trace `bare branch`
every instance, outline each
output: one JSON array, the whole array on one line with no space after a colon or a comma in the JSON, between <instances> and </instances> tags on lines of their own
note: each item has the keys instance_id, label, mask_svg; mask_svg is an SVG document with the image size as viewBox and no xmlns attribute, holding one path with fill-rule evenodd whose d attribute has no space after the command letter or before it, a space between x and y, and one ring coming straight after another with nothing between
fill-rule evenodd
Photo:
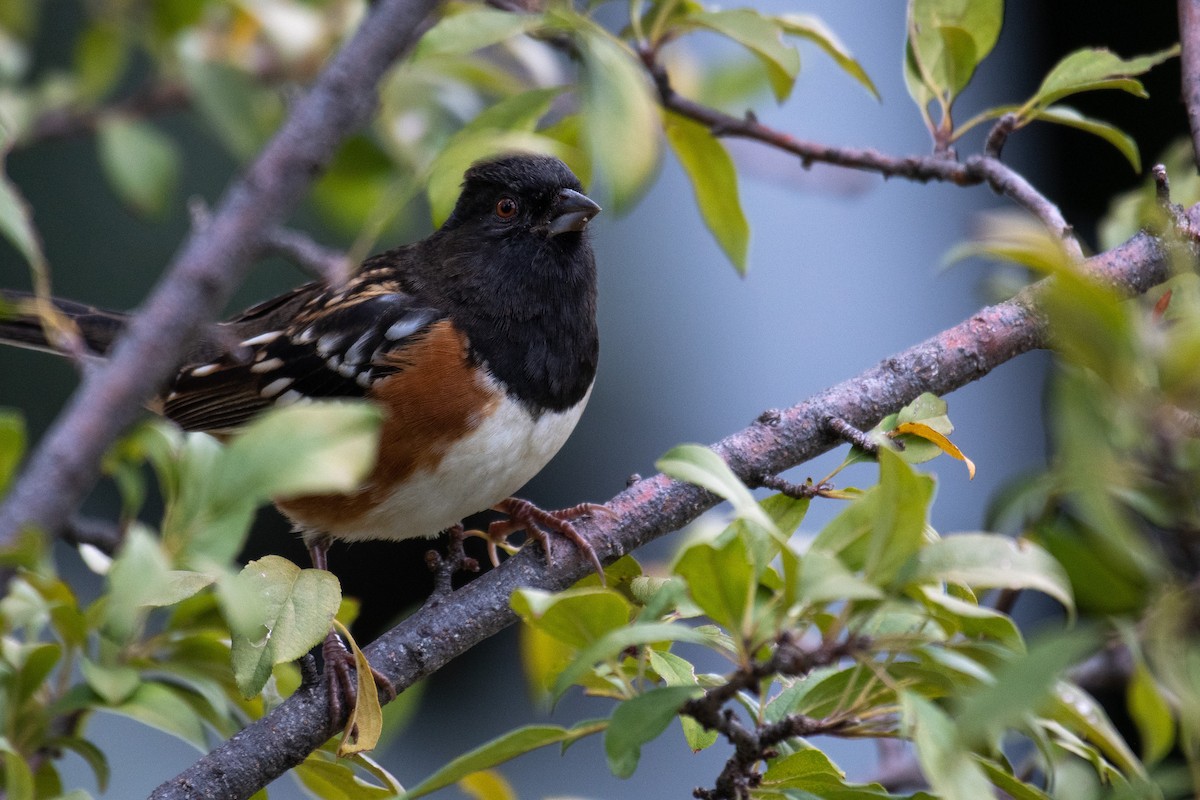
<instances>
[{"instance_id":1,"label":"bare branch","mask_svg":"<svg viewBox=\"0 0 1200 800\"><path fill-rule=\"evenodd\" d=\"M263 254L277 254L297 265L311 275L334 286L344 283L351 274L352 266L345 252L323 246L314 240L306 233L288 228L278 227L264 233L263 238Z\"/></svg>"},{"instance_id":2,"label":"bare branch","mask_svg":"<svg viewBox=\"0 0 1200 800\"><path fill-rule=\"evenodd\" d=\"M707 126L714 136L736 137L755 140L798 156L805 167L817 162L878 173L885 177L900 177L921 182L935 180L963 186L977 185L984 182L1032 213L1063 240L1068 253L1077 260L1083 259L1082 249L1058 208L1021 176L999 161L998 155L1012 123L1001 119L988 137L987 154L973 157L964 162L937 156L894 157L869 149L835 147L804 140L761 124L752 114L742 120L677 94L671 86L665 69L656 62L653 52L645 50L640 54L656 84L663 107Z\"/></svg>"},{"instance_id":3,"label":"bare branch","mask_svg":"<svg viewBox=\"0 0 1200 800\"><path fill-rule=\"evenodd\" d=\"M1192 139L1195 164L1200 165L1200 0L1178 0L1178 11L1181 48L1182 92L1186 107Z\"/></svg>"},{"instance_id":4,"label":"bare branch","mask_svg":"<svg viewBox=\"0 0 1200 800\"><path fill-rule=\"evenodd\" d=\"M790 408L768 413L746 428L713 445L713 449L749 484L797 465L833 448L840 441L825 423L832 415L866 429L926 391L942 396L981 377L1012 358L1045 345L1047 331L1036 306L1044 284L1036 284L1009 301L983 309L960 324L887 359L858 376ZM558 591L570 586L593 570L589 559L576 548L558 555L553 566L546 566L539 548L526 548L502 565L453 593L439 596L365 649L370 662L400 690L433 673L454 658L516 621L508 599L517 587ZM302 690L153 793L152 800L178 800L202 797L245 798L297 763L340 729L345 720L328 718L323 682ZM614 515L597 515L576 525L607 562L691 522L720 499L697 486L678 483L661 474L637 481L606 503ZM1146 234L1140 234L1123 245L1085 262L1087 271L1128 295L1142 293L1166 279L1169 261L1163 244ZM1188 217L1200 217L1199 207Z\"/></svg>"},{"instance_id":5,"label":"bare branch","mask_svg":"<svg viewBox=\"0 0 1200 800\"><path fill-rule=\"evenodd\" d=\"M214 318L247 271L265 232L276 228L297 204L314 177L327 165L340 141L367 121L376 104L376 87L384 71L415 42L420 23L433 9L437 0L382 0L374 4L358 31L337 54L246 173L227 192L208 225L191 233L163 279L117 344L107 365L86 377L38 448L0 510L0 547L11 544L20 530L29 526L57 535L95 482L101 456L122 429L132 422L142 404L158 390L203 326Z\"/></svg>"}]
</instances>

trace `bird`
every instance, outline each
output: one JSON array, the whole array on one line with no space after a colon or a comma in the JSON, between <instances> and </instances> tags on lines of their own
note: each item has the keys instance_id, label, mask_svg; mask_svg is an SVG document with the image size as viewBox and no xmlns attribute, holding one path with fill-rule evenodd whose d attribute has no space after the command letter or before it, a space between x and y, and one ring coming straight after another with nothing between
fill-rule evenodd
<instances>
[{"instance_id":1,"label":"bird","mask_svg":"<svg viewBox=\"0 0 1200 800\"><path fill-rule=\"evenodd\" d=\"M595 548L572 526L572 519L608 508L587 502L563 511L547 511L512 495L548 463L573 431L591 394L599 356L596 265L587 225L601 211L563 161L545 154L510 153L474 163L464 174L461 191L450 217L428 237L372 256L344 283L308 282L215 325L193 348L150 406L185 430L228 436L268 409L315 398L364 398L383 410L376 464L360 486L347 493L279 498L275 504L304 540L315 568L328 570L328 551L333 540L403 539L435 536L474 513L492 508L509 516L488 529L491 543L523 528L551 556L549 531L568 537L603 574ZM129 321L127 315L56 297L53 307L72 323L89 356L104 357ZM341 713L337 686L353 703L352 658L332 629L321 648L330 685L331 713ZM56 351L36 313L20 311L0 320L0 342ZM4 290L0 296L10 308L35 308L30 295ZM395 696L388 679L375 672L381 690Z\"/></svg>"}]
</instances>

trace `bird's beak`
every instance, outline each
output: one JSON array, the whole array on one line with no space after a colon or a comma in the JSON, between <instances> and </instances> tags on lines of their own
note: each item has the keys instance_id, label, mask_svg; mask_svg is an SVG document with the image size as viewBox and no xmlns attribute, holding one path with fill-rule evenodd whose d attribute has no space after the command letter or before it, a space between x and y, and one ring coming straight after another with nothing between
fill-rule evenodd
<instances>
[{"instance_id":1,"label":"bird's beak","mask_svg":"<svg viewBox=\"0 0 1200 800\"><path fill-rule=\"evenodd\" d=\"M594 216L601 212L601 207L581 192L563 188L559 193L552 208L552 216L546 226L546 234L551 237L571 231L578 232L583 230Z\"/></svg>"}]
</instances>

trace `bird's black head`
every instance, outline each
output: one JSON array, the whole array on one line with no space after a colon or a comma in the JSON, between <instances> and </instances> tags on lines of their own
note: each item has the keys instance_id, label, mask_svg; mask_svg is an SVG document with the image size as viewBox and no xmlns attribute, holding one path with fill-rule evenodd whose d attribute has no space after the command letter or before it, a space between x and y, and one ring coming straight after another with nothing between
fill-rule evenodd
<instances>
[{"instance_id":1,"label":"bird's black head","mask_svg":"<svg viewBox=\"0 0 1200 800\"><path fill-rule=\"evenodd\" d=\"M579 400L590 386L597 360L595 261L585 228L601 208L582 193L579 180L561 160L544 155L516 154L476 163L465 174L462 192L450 218L425 244L422 262L437 265L415 287L437 307L446 308L468 335L477 356L521 398L541 407L566 408Z\"/></svg>"},{"instance_id":2,"label":"bird's black head","mask_svg":"<svg viewBox=\"0 0 1200 800\"><path fill-rule=\"evenodd\" d=\"M581 234L590 220L601 211L600 207L583 194L580 182L566 165L555 157L530 154L514 154L475 163L465 174L462 191L454 211L442 229L470 228L488 237L503 238L529 234L548 239L565 234ZM573 244L579 237L568 237Z\"/></svg>"}]
</instances>

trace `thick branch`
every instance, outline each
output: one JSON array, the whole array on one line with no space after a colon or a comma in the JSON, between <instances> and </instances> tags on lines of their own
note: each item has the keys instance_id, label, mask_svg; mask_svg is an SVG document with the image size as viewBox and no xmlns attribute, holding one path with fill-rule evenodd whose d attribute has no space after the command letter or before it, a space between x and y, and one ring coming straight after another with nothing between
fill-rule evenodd
<instances>
[{"instance_id":1,"label":"thick branch","mask_svg":"<svg viewBox=\"0 0 1200 800\"><path fill-rule=\"evenodd\" d=\"M87 376L41 444L0 511L0 547L10 545L23 527L32 526L53 534L59 533L97 478L99 459L120 431L133 421L140 404L156 392L205 324L215 318L246 271L261 242L262 232L276 229L331 158L340 141L367 121L375 106L377 84L386 69L414 43L419 24L433 9L437 0L379 0L350 41L340 51L241 180L229 189L208 225L192 233L162 280L119 342L106 366Z\"/></svg>"},{"instance_id":2,"label":"thick branch","mask_svg":"<svg viewBox=\"0 0 1200 800\"><path fill-rule=\"evenodd\" d=\"M833 415L866 429L924 392L944 395L977 379L1016 356L1045 345L1045 323L1035 308L1043 285L1038 284L1005 303L985 308L960 324L883 361L858 376L790 408L763 415L757 422L712 446L744 481L751 483L804 462L835 446L838 439L824 422ZM590 563L580 551L560 549L557 562L547 569L538 548L527 548L501 566L449 595L437 594L423 608L365 649L372 664L398 688L406 688L516 620L508 599L516 588L529 587L555 591L567 588L592 570ZM324 682L297 694L153 793L154 800L193 798L245 798L297 763L339 729L344 721L328 719ZM606 504L615 513L576 523L604 560L610 561L685 525L718 502L717 496L695 486L676 482L660 474L634 483ZM1130 295L1143 292L1167 278L1169 261L1160 242L1143 233L1122 246L1085 262L1088 270Z\"/></svg>"},{"instance_id":3,"label":"thick branch","mask_svg":"<svg viewBox=\"0 0 1200 800\"><path fill-rule=\"evenodd\" d=\"M1200 0L1178 0L1178 11L1181 47L1182 92L1187 112L1192 139L1195 164L1200 165Z\"/></svg>"}]
</instances>

